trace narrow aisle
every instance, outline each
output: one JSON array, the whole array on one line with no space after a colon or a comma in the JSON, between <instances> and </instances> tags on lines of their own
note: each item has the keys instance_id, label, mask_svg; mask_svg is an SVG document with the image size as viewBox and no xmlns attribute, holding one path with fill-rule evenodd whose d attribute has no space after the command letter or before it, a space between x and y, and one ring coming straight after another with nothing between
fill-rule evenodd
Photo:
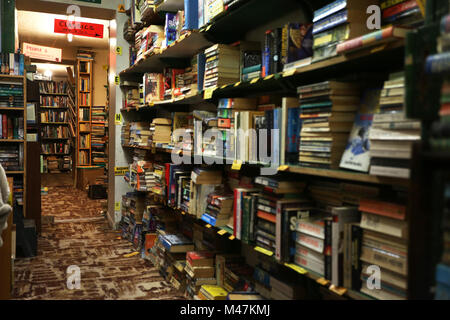
<instances>
[{"instance_id":1,"label":"narrow aisle","mask_svg":"<svg viewBox=\"0 0 450 320\"><path fill-rule=\"evenodd\" d=\"M54 223L42 225L42 233L38 241L38 257L15 260L15 278L14 299L184 299L170 284L166 282L156 269L148 262L140 258L139 255L127 258L122 256L133 251L131 244L125 240L117 239L118 233L110 229L106 219L101 213L101 201L89 199L85 192L69 187L49 187L48 195L42 195L42 216L54 216ZM69 265L76 265L80 267L81 273L81 289L68 290L66 283L67 279L66 270Z\"/></svg>"}]
</instances>

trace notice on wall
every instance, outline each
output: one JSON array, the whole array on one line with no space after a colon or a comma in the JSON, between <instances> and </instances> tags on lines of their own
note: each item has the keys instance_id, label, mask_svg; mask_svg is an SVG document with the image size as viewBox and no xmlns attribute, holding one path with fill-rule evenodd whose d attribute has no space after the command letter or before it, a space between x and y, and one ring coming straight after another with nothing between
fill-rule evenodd
<instances>
[{"instance_id":1,"label":"notice on wall","mask_svg":"<svg viewBox=\"0 0 450 320\"><path fill-rule=\"evenodd\" d=\"M120 114L115 114L115 124L117 125L121 125L122 123L122 114L118 113Z\"/></svg>"},{"instance_id":2,"label":"notice on wall","mask_svg":"<svg viewBox=\"0 0 450 320\"><path fill-rule=\"evenodd\" d=\"M115 176L123 176L129 171L129 167L115 167L114 173L115 171Z\"/></svg>"},{"instance_id":3,"label":"notice on wall","mask_svg":"<svg viewBox=\"0 0 450 320\"><path fill-rule=\"evenodd\" d=\"M24 42L23 45L23 54L28 57L42 60L58 62L61 62L62 56L62 49L37 45Z\"/></svg>"},{"instance_id":4,"label":"notice on wall","mask_svg":"<svg viewBox=\"0 0 450 320\"><path fill-rule=\"evenodd\" d=\"M71 34L75 35L103 39L104 24L99 24L83 22L76 21L74 22L69 22L68 20L58 19L54 19L54 33Z\"/></svg>"}]
</instances>

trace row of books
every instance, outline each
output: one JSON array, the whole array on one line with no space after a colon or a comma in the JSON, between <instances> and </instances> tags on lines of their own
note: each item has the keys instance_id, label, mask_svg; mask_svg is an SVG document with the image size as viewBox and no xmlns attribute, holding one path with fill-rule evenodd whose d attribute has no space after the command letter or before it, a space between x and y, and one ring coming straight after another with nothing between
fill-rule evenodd
<instances>
[{"instance_id":1,"label":"row of books","mask_svg":"<svg viewBox=\"0 0 450 320\"><path fill-rule=\"evenodd\" d=\"M81 165L89 165L90 163L90 154L89 150L79 150L78 153L78 164Z\"/></svg>"},{"instance_id":2,"label":"row of books","mask_svg":"<svg viewBox=\"0 0 450 320\"><path fill-rule=\"evenodd\" d=\"M6 171L19 171L23 170L24 158L23 148L23 144L13 145L0 145L0 163L5 170Z\"/></svg>"},{"instance_id":3,"label":"row of books","mask_svg":"<svg viewBox=\"0 0 450 320\"><path fill-rule=\"evenodd\" d=\"M39 90L41 94L50 94L55 93L62 94L66 94L68 90L68 85L69 85L67 81L39 81Z\"/></svg>"},{"instance_id":4,"label":"row of books","mask_svg":"<svg viewBox=\"0 0 450 320\"><path fill-rule=\"evenodd\" d=\"M41 161L41 173L60 173L65 172L71 169L72 165L72 160L70 156L66 156L60 157L52 155L53 156L42 156Z\"/></svg>"},{"instance_id":5,"label":"row of books","mask_svg":"<svg viewBox=\"0 0 450 320\"><path fill-rule=\"evenodd\" d=\"M49 96L41 95L40 98L40 103L41 107L49 107L62 108L66 108L68 103L69 103L68 97L62 96Z\"/></svg>"},{"instance_id":6,"label":"row of books","mask_svg":"<svg viewBox=\"0 0 450 320\"><path fill-rule=\"evenodd\" d=\"M41 137L46 138L69 138L69 128L66 126L43 125L42 125L41 128Z\"/></svg>"},{"instance_id":7,"label":"row of books","mask_svg":"<svg viewBox=\"0 0 450 320\"><path fill-rule=\"evenodd\" d=\"M0 139L24 139L24 121L23 117L12 116L8 114L0 114Z\"/></svg>"},{"instance_id":8,"label":"row of books","mask_svg":"<svg viewBox=\"0 0 450 320\"><path fill-rule=\"evenodd\" d=\"M80 106L90 106L91 102L90 97L91 99L91 97L90 93L80 93L79 96L79 100L78 102Z\"/></svg>"},{"instance_id":9,"label":"row of books","mask_svg":"<svg viewBox=\"0 0 450 320\"><path fill-rule=\"evenodd\" d=\"M108 139L107 130L107 114L105 106L93 106L92 109L92 139L91 143L92 159L92 164L106 167L107 161L107 143Z\"/></svg>"},{"instance_id":10,"label":"row of books","mask_svg":"<svg viewBox=\"0 0 450 320\"><path fill-rule=\"evenodd\" d=\"M45 155L46 154L69 154L70 152L70 144L66 142L55 142L53 143L41 143L41 153Z\"/></svg>"},{"instance_id":11,"label":"row of books","mask_svg":"<svg viewBox=\"0 0 450 320\"><path fill-rule=\"evenodd\" d=\"M24 75L24 55L19 53L8 53L2 52L0 55L0 63L1 67L0 74L15 75Z\"/></svg>"},{"instance_id":12,"label":"row of books","mask_svg":"<svg viewBox=\"0 0 450 320\"><path fill-rule=\"evenodd\" d=\"M80 77L79 80L79 90L82 91L90 91L90 79L85 77Z\"/></svg>"},{"instance_id":13,"label":"row of books","mask_svg":"<svg viewBox=\"0 0 450 320\"><path fill-rule=\"evenodd\" d=\"M42 122L67 122L68 118L68 114L67 111L60 111L49 110L45 111L41 111L40 115L41 121Z\"/></svg>"}]
</instances>

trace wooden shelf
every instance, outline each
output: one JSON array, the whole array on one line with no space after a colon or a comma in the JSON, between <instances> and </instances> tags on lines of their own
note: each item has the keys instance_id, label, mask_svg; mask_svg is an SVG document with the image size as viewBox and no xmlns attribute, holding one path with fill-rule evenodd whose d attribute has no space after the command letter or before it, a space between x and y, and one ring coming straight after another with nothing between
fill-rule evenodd
<instances>
[{"instance_id":1,"label":"wooden shelf","mask_svg":"<svg viewBox=\"0 0 450 320\"><path fill-rule=\"evenodd\" d=\"M48 156L67 156L71 154L69 153L41 153L41 155Z\"/></svg>"},{"instance_id":2,"label":"wooden shelf","mask_svg":"<svg viewBox=\"0 0 450 320\"><path fill-rule=\"evenodd\" d=\"M25 142L25 140L21 139L0 139L0 142L15 143L21 143Z\"/></svg>"},{"instance_id":3,"label":"wooden shelf","mask_svg":"<svg viewBox=\"0 0 450 320\"><path fill-rule=\"evenodd\" d=\"M17 175L20 174L24 174L24 171L5 171L7 175L9 174L13 174Z\"/></svg>"},{"instance_id":4,"label":"wooden shelf","mask_svg":"<svg viewBox=\"0 0 450 320\"><path fill-rule=\"evenodd\" d=\"M41 109L68 109L67 105L66 107L60 107L44 106L40 106Z\"/></svg>"},{"instance_id":5,"label":"wooden shelf","mask_svg":"<svg viewBox=\"0 0 450 320\"><path fill-rule=\"evenodd\" d=\"M68 94L66 93L50 93L40 92L40 95L49 95L64 96L68 96Z\"/></svg>"},{"instance_id":6,"label":"wooden shelf","mask_svg":"<svg viewBox=\"0 0 450 320\"><path fill-rule=\"evenodd\" d=\"M0 110L3 111L24 111L24 108L18 107L0 107Z\"/></svg>"},{"instance_id":7,"label":"wooden shelf","mask_svg":"<svg viewBox=\"0 0 450 320\"><path fill-rule=\"evenodd\" d=\"M41 124L48 125L67 125L70 123L66 122L41 122Z\"/></svg>"},{"instance_id":8,"label":"wooden shelf","mask_svg":"<svg viewBox=\"0 0 450 320\"><path fill-rule=\"evenodd\" d=\"M160 4L156 6L155 11L158 12L176 12L180 10L184 10L184 0L165 0Z\"/></svg>"},{"instance_id":9,"label":"wooden shelf","mask_svg":"<svg viewBox=\"0 0 450 320\"><path fill-rule=\"evenodd\" d=\"M46 140L67 140L71 138L59 138L45 137L41 137L41 139Z\"/></svg>"}]
</instances>

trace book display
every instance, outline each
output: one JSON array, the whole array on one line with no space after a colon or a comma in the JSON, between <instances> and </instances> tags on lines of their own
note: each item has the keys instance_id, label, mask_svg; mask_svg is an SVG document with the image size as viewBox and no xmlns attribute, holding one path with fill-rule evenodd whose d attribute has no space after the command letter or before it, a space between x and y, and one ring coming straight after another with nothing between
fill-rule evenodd
<instances>
[{"instance_id":1,"label":"book display","mask_svg":"<svg viewBox=\"0 0 450 320\"><path fill-rule=\"evenodd\" d=\"M93 59L92 54L85 52L80 52L77 57L77 76L78 74L77 92L78 96L77 101L78 118L77 125L77 166L91 166L93 157L91 146L93 128L92 127L92 118L93 108L92 101L93 97L92 86Z\"/></svg>"}]
</instances>

